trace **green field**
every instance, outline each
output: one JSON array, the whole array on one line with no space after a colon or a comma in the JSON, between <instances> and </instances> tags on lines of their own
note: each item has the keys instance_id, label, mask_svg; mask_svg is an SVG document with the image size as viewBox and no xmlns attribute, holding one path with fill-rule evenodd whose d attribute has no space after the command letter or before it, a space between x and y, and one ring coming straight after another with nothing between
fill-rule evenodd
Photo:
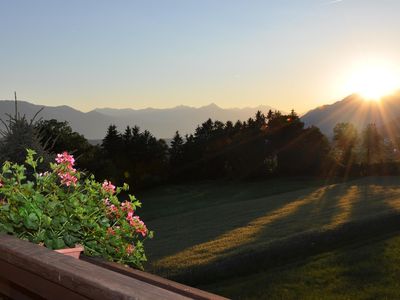
<instances>
[{"instance_id":1,"label":"green field","mask_svg":"<svg viewBox=\"0 0 400 300\"><path fill-rule=\"evenodd\" d=\"M148 270L175 279L180 279L191 284L203 284L207 289L216 291L226 295L235 295L230 293L230 286L236 286L240 274L244 275L242 285L248 286L249 296L258 295L254 288L252 276L268 279L272 276L277 285L266 285L258 292L265 294L274 291L283 289L287 278L314 268L308 263L296 267L292 274L286 269L278 273L261 273L258 277L253 274L261 262L263 251L267 254L278 243L282 243L286 248L286 255L306 259L306 255L290 247L291 241L299 240L299 234L319 239L329 232L337 242L341 239L331 233L349 223L368 220L372 218L400 211L400 179L395 177L357 179L344 183L329 183L307 179L275 180L260 182L234 183L218 182L176 186L165 186L140 195L143 205L142 214L151 229L156 232L155 239L146 243L149 261ZM227 262L235 262L235 266L227 271L223 271ZM211 282L218 280L220 288L207 284L207 278ZM320 265L327 265L333 260L321 261ZM325 247L314 251L327 252L325 241ZM367 232L359 235L369 240ZM253 253L258 253L257 259L251 260ZM289 263L284 258L280 264ZM345 244L351 240L351 236L346 239ZM203 274L209 274L205 280ZM197 283L197 278L203 279ZM340 255L334 251L333 255Z\"/></svg>"},{"instance_id":2,"label":"green field","mask_svg":"<svg viewBox=\"0 0 400 300\"><path fill-rule=\"evenodd\" d=\"M199 287L234 299L400 299L400 232L394 235L353 245L329 252L278 268L274 268L247 276L232 279Z\"/></svg>"}]
</instances>

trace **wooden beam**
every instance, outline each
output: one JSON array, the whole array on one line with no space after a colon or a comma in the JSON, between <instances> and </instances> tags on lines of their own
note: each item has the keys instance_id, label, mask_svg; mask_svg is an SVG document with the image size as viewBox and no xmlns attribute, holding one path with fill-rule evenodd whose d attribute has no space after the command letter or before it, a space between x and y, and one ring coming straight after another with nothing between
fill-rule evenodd
<instances>
[{"instance_id":1,"label":"wooden beam","mask_svg":"<svg viewBox=\"0 0 400 300\"><path fill-rule=\"evenodd\" d=\"M54 293L59 292L57 299L155 299L178 300L191 298L169 290L99 266L85 261L66 256L32 243L18 239L12 236L0 234L0 277L16 286L21 286L30 292L39 295L45 299L54 299Z\"/></svg>"},{"instance_id":2,"label":"wooden beam","mask_svg":"<svg viewBox=\"0 0 400 300\"><path fill-rule=\"evenodd\" d=\"M214 294L179 283L163 278L159 276L148 273L115 263L107 261L103 259L84 256L81 259L97 265L102 267L139 280L174 292L193 299L202 300L226 300L228 299Z\"/></svg>"}]
</instances>

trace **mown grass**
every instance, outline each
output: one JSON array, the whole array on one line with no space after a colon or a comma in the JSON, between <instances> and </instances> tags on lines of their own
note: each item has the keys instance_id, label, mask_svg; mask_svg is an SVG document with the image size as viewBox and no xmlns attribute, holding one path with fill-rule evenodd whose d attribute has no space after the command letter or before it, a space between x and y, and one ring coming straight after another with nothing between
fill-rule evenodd
<instances>
[{"instance_id":1,"label":"mown grass","mask_svg":"<svg viewBox=\"0 0 400 300\"><path fill-rule=\"evenodd\" d=\"M285 179L273 179L266 181L249 181L245 182L225 181L214 181L186 184L166 185L137 194L135 195L145 203L141 213L147 221L164 217L169 217L204 208L248 200L297 190L311 187L315 187L325 185L327 181L324 179L294 177Z\"/></svg>"},{"instance_id":2,"label":"mown grass","mask_svg":"<svg viewBox=\"0 0 400 300\"><path fill-rule=\"evenodd\" d=\"M234 299L400 299L400 232L396 234L377 239L371 239L319 255L310 257L302 261L290 264L249 275L217 282L199 287Z\"/></svg>"},{"instance_id":3,"label":"mown grass","mask_svg":"<svg viewBox=\"0 0 400 300\"><path fill-rule=\"evenodd\" d=\"M147 242L147 251L150 263L146 269L158 274L192 284L218 280L258 271L257 266L269 268L269 260L274 260L281 246L286 250L279 264L285 263L287 258L303 259L320 251L333 250L335 245L329 245L329 239L340 242L341 232L346 238L346 243L352 240L351 229L343 225L364 221L363 225L353 232L353 236L362 233L364 239L370 237L363 230L369 219L400 211L400 179L393 177L354 179L345 183L326 184L320 181L303 180L287 182L280 180L272 181L235 184L225 183L206 183L195 185L164 187L142 196L144 204L144 218L150 220L147 225L157 233L154 240ZM323 242L321 247L313 248L307 244L324 239L325 232L328 239ZM229 286L237 281L227 281L226 288L221 290L222 295L230 295ZM251 280L243 277L249 288L257 290L257 285L251 286ZM235 264L234 268L223 268L227 262ZM302 252L290 245L302 246ZM291 192L285 192L286 186ZM270 249L276 252L272 256ZM382 227L381 233L387 229ZM286 277L282 277L283 285ZM274 274L266 273L267 277Z\"/></svg>"}]
</instances>

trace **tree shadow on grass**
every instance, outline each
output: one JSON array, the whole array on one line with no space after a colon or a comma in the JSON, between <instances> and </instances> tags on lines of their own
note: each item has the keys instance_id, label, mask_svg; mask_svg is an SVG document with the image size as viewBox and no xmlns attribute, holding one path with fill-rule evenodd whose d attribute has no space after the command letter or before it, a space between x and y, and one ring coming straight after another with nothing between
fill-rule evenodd
<instances>
[{"instance_id":1,"label":"tree shadow on grass","mask_svg":"<svg viewBox=\"0 0 400 300\"><path fill-rule=\"evenodd\" d=\"M309 252L308 256L299 256L289 265L283 261L281 266L261 269L260 273L237 278L232 278L204 288L222 295L239 299L400 299L400 239L399 232L400 228L399 215L387 201L383 201L385 197L399 199L399 193L397 185L389 182L380 183L372 179L350 186L349 193L354 196L356 200L341 206L342 210L338 215L345 213L350 220L359 220L344 230L338 229L339 234L344 234L337 238L333 237L331 245L325 241L325 247L319 249L323 254ZM379 215L374 218L367 218L373 210ZM346 223L340 224L333 222L336 226L346 227ZM336 220L337 215L331 219ZM360 219L360 214L365 217Z\"/></svg>"},{"instance_id":2,"label":"tree shadow on grass","mask_svg":"<svg viewBox=\"0 0 400 300\"><path fill-rule=\"evenodd\" d=\"M149 223L149 227L153 229L157 234L157 238L152 241L155 257L171 255L192 246L216 239L219 236L236 229L244 227L254 220L267 215L281 208L291 204L295 200L309 197L319 190L308 189L300 192L287 193L285 198L280 195L268 197L263 197L235 203L230 203L210 208L206 207L201 210L197 210L189 213L183 214L178 218L163 218ZM171 244L171 240L175 240L179 242ZM162 249L161 245L167 246Z\"/></svg>"},{"instance_id":3,"label":"tree shadow on grass","mask_svg":"<svg viewBox=\"0 0 400 300\"><path fill-rule=\"evenodd\" d=\"M361 220L375 214L381 215L374 220L366 221L357 228L352 240L347 238L347 246L333 245L331 251L326 257L306 260L305 264L301 262L291 270L284 269L282 273L276 272L276 278L271 272L267 281L257 284L263 287L254 293L243 293L242 297L251 294L258 299L266 298L271 299L277 298L294 299L304 298L347 299L398 299L400 295L399 283L400 273L400 237L398 237L399 223L395 221L396 214L393 215L393 210L398 208L398 206L393 207L391 200L399 199L400 191L396 179L381 179L369 178L351 186L349 194L353 196L349 198L344 197L340 200L342 211L333 220L342 219L337 217L345 214L348 220ZM335 221L336 226L341 226Z\"/></svg>"},{"instance_id":4,"label":"tree shadow on grass","mask_svg":"<svg viewBox=\"0 0 400 300\"><path fill-rule=\"evenodd\" d=\"M195 228L186 231L187 236L193 235L191 239L176 240L176 236L171 236L171 240L175 239L175 243L159 257L163 257L154 263L153 267L163 274L195 273L201 269L208 270L231 264L230 270L247 269L251 270L253 266L248 267L247 263L258 264L262 259L267 265L269 260L275 260L278 255L283 263L293 254L293 258L306 256L330 249L329 238L340 242L342 233L347 243L353 234L349 228L341 229L342 225L352 221L376 214L390 208L384 202L385 197L395 197L400 194L393 182L388 181L378 182L364 179L344 184L327 186L310 192L296 198L294 193L285 200L286 194L264 199L277 201L265 206L263 202L250 202L246 212L237 222L233 222L228 219L241 214L239 210L247 207L229 207L230 211L213 215L211 222L196 232ZM324 231L337 228L337 231L324 236ZM271 244L274 246L268 255L264 255ZM304 252L294 250L297 246L303 248ZM218 230L209 230L217 225ZM322 240L322 248L317 245ZM308 243L315 244L318 246L309 246ZM281 248L283 253L278 253ZM180 234L181 239L185 235ZM256 257L254 262L250 261ZM281 239L285 240L279 243Z\"/></svg>"},{"instance_id":5,"label":"tree shadow on grass","mask_svg":"<svg viewBox=\"0 0 400 300\"><path fill-rule=\"evenodd\" d=\"M199 240L203 238L203 242L194 242L185 240L186 243L173 244L175 251L159 260L155 265L164 269L187 269L194 265L209 265L228 256L242 252L276 239L289 236L298 232L321 226L335 211L326 209L325 207L334 206L346 189L342 186L331 185L314 190L310 193L298 197L298 193L295 194L297 198L290 197L286 194L280 195L279 201L272 202L268 207L268 210L251 207L253 213L244 216L251 218L242 218L241 224L234 224L234 222L228 222L229 227L221 234L214 237L208 237L203 233L195 237ZM221 223L222 216L214 220ZM313 212L316 215L314 219L309 217ZM214 224L220 228L224 228L216 224ZM265 200L276 200L276 198L270 199ZM314 222L316 218L318 222Z\"/></svg>"},{"instance_id":6,"label":"tree shadow on grass","mask_svg":"<svg viewBox=\"0 0 400 300\"><path fill-rule=\"evenodd\" d=\"M343 291L358 291L354 296L363 294L362 298L367 299L387 298L394 299L400 297L399 283L400 273L400 268L398 266L400 262L400 238L390 238L388 237L398 236L399 225L388 226L381 230L377 230L378 225L370 227L366 222L365 227L366 236L354 245L337 252L335 256L335 263L341 266L341 271L338 275L343 283ZM385 221L385 214L390 214L399 209L399 203L391 204L400 198L400 182L398 178L392 177L383 178L371 177L363 180L359 186L361 195L360 199L353 207L350 218L354 220L359 220L369 216L374 213L382 216L382 221ZM394 244L394 248L391 248L390 243Z\"/></svg>"}]
</instances>

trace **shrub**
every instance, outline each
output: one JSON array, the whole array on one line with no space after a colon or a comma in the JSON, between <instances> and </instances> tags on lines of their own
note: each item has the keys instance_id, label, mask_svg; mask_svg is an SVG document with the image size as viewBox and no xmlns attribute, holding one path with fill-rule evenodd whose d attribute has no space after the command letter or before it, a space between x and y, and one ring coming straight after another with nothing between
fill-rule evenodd
<instances>
[{"instance_id":1,"label":"shrub","mask_svg":"<svg viewBox=\"0 0 400 300\"><path fill-rule=\"evenodd\" d=\"M152 233L135 213L136 209L142 205L133 195L128 195L126 200L120 202L118 198L121 191L128 191L128 186L115 187L110 181L96 182L93 175L87 176L74 168L74 158L66 152L57 155L55 163L50 163L50 172L40 173L36 169L43 159L35 157L36 152L28 149L25 164L5 162L0 173L0 231L15 235L20 238L54 249L73 247L77 244L82 244L85 249L85 254L91 256L99 256L109 260L141 268L146 258L143 245L144 240L152 237Z\"/></svg>"}]
</instances>

